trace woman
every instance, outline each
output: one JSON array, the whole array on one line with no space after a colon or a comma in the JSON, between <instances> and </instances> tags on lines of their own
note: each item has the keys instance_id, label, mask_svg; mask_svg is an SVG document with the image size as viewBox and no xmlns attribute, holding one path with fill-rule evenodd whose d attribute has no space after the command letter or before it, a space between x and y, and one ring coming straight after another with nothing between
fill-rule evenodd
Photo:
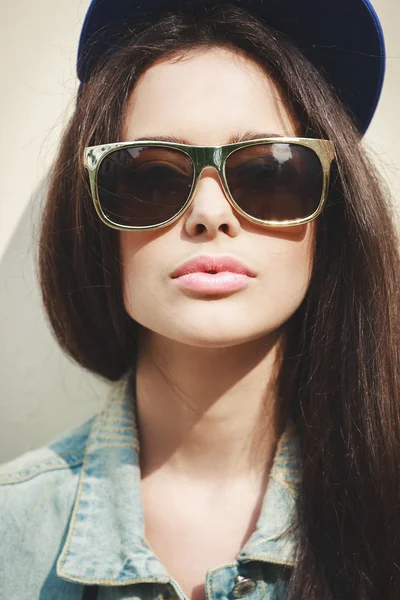
<instances>
[{"instance_id":1,"label":"woman","mask_svg":"<svg viewBox=\"0 0 400 600\"><path fill-rule=\"evenodd\" d=\"M40 281L49 320L59 344L80 366L114 383L103 411L46 447L5 465L0 483L2 549L1 598L192 599L309 600L398 598L400 590L399 475L400 453L398 355L399 327L397 282L399 265L396 234L380 180L359 142L374 112L382 83L384 51L378 20L366 0L291 3L285 7L254 2L173 4L148 7L93 1L84 25L78 54L79 100L60 147L43 216L39 250Z\"/></svg>"}]
</instances>

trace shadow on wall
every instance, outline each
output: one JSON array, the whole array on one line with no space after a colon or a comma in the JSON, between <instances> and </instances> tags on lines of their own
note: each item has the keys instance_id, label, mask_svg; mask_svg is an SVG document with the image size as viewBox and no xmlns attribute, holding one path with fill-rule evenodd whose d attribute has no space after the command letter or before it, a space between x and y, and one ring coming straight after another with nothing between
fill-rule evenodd
<instances>
[{"instance_id":1,"label":"shadow on wall","mask_svg":"<svg viewBox=\"0 0 400 600\"><path fill-rule=\"evenodd\" d=\"M44 180L32 196L6 251L0 262L0 412L0 463L7 461L27 451L48 443L60 434L76 426L91 416L105 401L109 385L72 362L61 350L52 336L44 315L34 261L38 230L38 220L46 188Z\"/></svg>"}]
</instances>

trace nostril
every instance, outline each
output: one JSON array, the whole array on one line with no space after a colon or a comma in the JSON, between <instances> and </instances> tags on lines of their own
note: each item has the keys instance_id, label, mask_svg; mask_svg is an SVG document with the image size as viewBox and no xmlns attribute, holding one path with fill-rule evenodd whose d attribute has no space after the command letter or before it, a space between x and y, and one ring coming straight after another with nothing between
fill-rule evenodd
<instances>
[{"instance_id":1,"label":"nostril","mask_svg":"<svg viewBox=\"0 0 400 600\"><path fill-rule=\"evenodd\" d=\"M196 227L199 234L204 233L202 232L206 231L206 226L204 224L200 223L199 222Z\"/></svg>"}]
</instances>

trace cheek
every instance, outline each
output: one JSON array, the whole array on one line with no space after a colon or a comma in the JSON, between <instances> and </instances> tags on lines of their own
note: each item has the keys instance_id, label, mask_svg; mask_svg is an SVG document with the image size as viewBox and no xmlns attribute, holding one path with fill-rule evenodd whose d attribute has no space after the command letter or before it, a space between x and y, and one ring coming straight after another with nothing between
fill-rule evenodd
<instances>
[{"instance_id":1,"label":"cheek","mask_svg":"<svg viewBox=\"0 0 400 600\"><path fill-rule=\"evenodd\" d=\"M278 312L282 312L288 319L301 303L308 289L312 273L314 249L314 241L313 232L310 227L306 234L296 238L294 231L292 240L289 236L269 238L265 250L265 269L263 273L263 287L271 308L275 307Z\"/></svg>"},{"instance_id":2,"label":"cheek","mask_svg":"<svg viewBox=\"0 0 400 600\"><path fill-rule=\"evenodd\" d=\"M140 313L145 312L152 302L158 298L160 280L163 276L163 270L160 259L168 253L168 245L158 230L139 232L121 232L119 239L122 265L122 283L125 308L130 316L135 319L141 321Z\"/></svg>"}]
</instances>

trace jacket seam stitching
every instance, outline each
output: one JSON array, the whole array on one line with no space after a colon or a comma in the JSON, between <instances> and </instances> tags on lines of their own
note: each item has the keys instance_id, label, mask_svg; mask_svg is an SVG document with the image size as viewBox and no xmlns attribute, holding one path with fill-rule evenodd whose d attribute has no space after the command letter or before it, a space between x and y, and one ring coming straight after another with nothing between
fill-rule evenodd
<instances>
[{"instance_id":1,"label":"jacket seam stitching","mask_svg":"<svg viewBox=\"0 0 400 600\"><path fill-rule=\"evenodd\" d=\"M14 473L11 472L0 475L0 485L5 485L25 481L43 473L53 470L57 470L65 468L69 468L73 466L77 466L83 462L84 450L81 450L72 454L62 455L56 458L49 459L43 462L19 470Z\"/></svg>"},{"instance_id":2,"label":"jacket seam stitching","mask_svg":"<svg viewBox=\"0 0 400 600\"><path fill-rule=\"evenodd\" d=\"M84 479L89 453L89 449L91 441L94 436L95 428L95 423L98 429L105 411L104 408L98 416L99 422L96 423L96 418L93 422L88 437L83 459L77 494L74 504L73 513L70 520L67 538L60 556L57 561L57 565L56 569L58 574L62 575L64 566L68 555L73 533L75 529L77 514L81 499L82 491L83 491Z\"/></svg>"}]
</instances>

